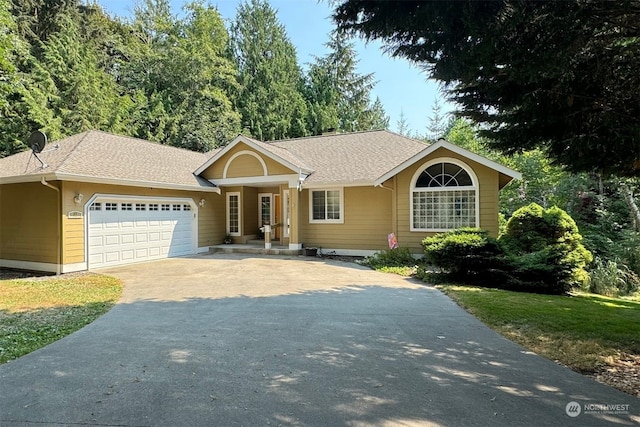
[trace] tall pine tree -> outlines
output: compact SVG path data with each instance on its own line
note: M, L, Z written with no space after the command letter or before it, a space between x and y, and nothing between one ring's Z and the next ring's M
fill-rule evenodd
M272 140L302 136L307 133L305 121L306 107L301 91L302 85L302 73L297 61L295 48L289 39L283 26L278 20L276 12L266 0L251 0L240 5L231 29L232 49L239 71L240 92L237 99L237 104L242 116L243 131L261 140Z

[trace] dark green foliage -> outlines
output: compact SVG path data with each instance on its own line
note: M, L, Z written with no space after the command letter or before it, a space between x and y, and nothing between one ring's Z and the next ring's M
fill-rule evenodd
M556 206L545 210L539 205L533 203L516 211L507 223L505 235L501 236L499 241L508 255L509 262L513 269L512 274L516 279L515 288L529 288L539 293L562 294L567 293L573 288L583 286L589 278L585 268L592 259L592 255L581 243L582 238L574 221L566 212Z
M356 32L364 38L381 40L391 54L403 57L422 65L430 77L441 81L448 90L449 98L459 104L461 114L483 125L483 133L492 139L492 145L507 154L540 148L552 158L574 171L590 172L596 169L607 174L637 176L640 166L640 90L640 26L640 5L637 0L602 1L598 0L555 1L395 1L343 0L338 3L333 17L340 28Z
M449 272L455 277L477 281L481 281L488 278L492 271L502 266L502 259L503 253L495 238L491 237L486 230L475 228L462 228L425 238L422 243L426 261Z
M588 277L585 267L592 259L591 253L581 244L581 236L573 219L564 211L556 207L545 209L535 203L517 210L506 225L506 233L497 240L489 236L486 231L472 228L465 228L442 233L423 240L426 261L445 270L454 279L475 284L482 284L505 289L551 294L564 294L577 287L582 287L587 283Z
M363 264L373 268L388 267L411 267L416 264L416 260L408 248L387 249L383 251L377 252L372 256L366 258Z

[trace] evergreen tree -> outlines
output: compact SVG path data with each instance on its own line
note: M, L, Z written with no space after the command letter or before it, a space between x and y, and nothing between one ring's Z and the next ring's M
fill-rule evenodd
M460 105L461 113L483 126L482 132L491 139L493 146L509 154L540 147L552 159L573 171L598 172L606 174L636 176L640 171L640 75L640 5L637 0L523 1L386 1L344 0L338 3L334 16L341 29L355 31L367 39L381 39L393 54L421 64L433 78L446 84L450 98Z
M436 98L432 107L432 113L428 120L427 131L426 138L431 141L436 141L440 138L443 138L447 132L448 129L451 125L450 121L447 119L447 115L442 112L442 106L439 98Z
M251 0L240 5L231 29L232 51L238 67L241 88L237 98L237 104L242 116L242 125L246 132L261 140L271 140L302 136L307 133L305 124L306 106L301 91L302 73L297 61L295 48L289 39L283 26L278 20L276 13L266 0Z
M404 114L403 110L401 109L400 115L398 120L396 123L396 132L401 135L405 136L409 136L411 132L411 130Z
M330 34L330 40L325 45L331 50L326 56L318 58L311 64L307 77L307 86L306 95L309 106L309 125L312 133L319 134L330 128L346 132L384 128L388 127L388 118L379 99L371 103L371 92L375 84L373 73L361 75L357 71L358 61L354 46L348 39L345 34L335 31Z

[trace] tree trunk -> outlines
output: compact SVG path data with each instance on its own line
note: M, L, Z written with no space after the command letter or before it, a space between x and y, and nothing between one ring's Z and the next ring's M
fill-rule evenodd
M631 212L634 224L634 231L640 231L640 210L636 204L633 194L628 186L624 182L620 182L619 187L622 194Z

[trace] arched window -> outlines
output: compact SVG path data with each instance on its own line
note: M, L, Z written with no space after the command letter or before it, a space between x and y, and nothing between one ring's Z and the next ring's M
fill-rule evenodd
M428 163L414 175L411 185L411 231L443 231L463 227L476 227L478 222L477 207L477 180L469 168L462 163L454 159L440 160Z

